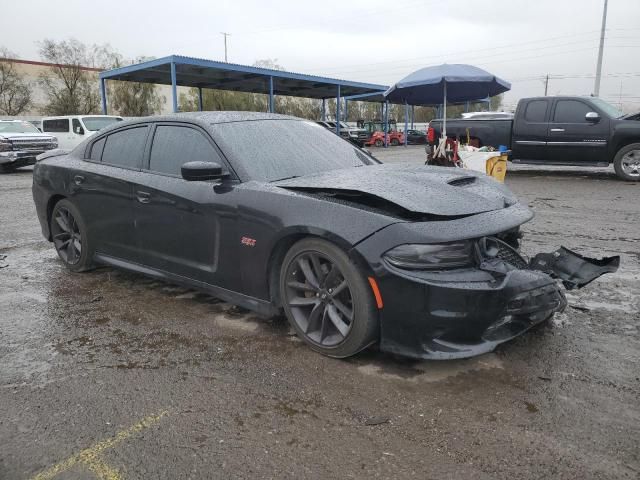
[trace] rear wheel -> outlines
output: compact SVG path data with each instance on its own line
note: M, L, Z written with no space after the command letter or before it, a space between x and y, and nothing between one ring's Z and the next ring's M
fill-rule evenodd
M356 354L377 340L378 325L377 314L372 294L361 271L339 247L320 239L304 239L295 244L284 258L280 276L280 289L281 301L288 319L298 335L315 351L332 357L343 358Z
M88 240L86 225L79 211L69 200L63 199L56 204L53 209L50 222L50 228L54 246L60 258L68 269L75 272L80 272L92 269L90 244Z
M640 143L633 143L622 148L618 151L614 159L614 168L616 173L621 179L629 181L640 181Z

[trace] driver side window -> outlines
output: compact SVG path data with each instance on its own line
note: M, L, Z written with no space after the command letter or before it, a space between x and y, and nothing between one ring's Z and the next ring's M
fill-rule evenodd
M554 115L554 123L587 123L585 118L586 114L593 110L588 105L580 101L574 100L561 100L557 102Z
M150 155L149 170L158 173L181 176L181 167L185 162L198 161L215 162L223 165L221 158L203 133L198 130L187 126L165 125L160 125L155 129Z

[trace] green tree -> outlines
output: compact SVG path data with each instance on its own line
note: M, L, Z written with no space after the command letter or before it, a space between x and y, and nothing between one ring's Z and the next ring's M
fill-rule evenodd
M112 80L107 82L108 98L112 109L116 111L119 115L136 117L153 115L159 113L163 103L167 100L158 94L157 85L148 83L129 82ZM107 48L101 53L102 60L106 67L110 69L121 67L127 63L140 63L153 59L150 57L139 57L134 61L126 62L120 54Z
M31 104L31 85L16 71L14 63L7 60L17 58L15 54L3 47L0 47L0 113L4 115L8 115L12 116L21 114L29 108Z

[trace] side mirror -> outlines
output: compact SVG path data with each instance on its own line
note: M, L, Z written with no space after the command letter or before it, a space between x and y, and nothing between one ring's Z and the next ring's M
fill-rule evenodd
M75 133L78 135L84 135L84 129L80 126L78 126L77 128L76 126Z
M222 168L217 162L193 161L192 162L188 162L182 165L181 170L182 178L188 181L199 181L220 179L228 175L222 172Z
M597 123L600 119L600 117L598 113L596 112L588 112L585 116L585 120L588 122L593 123Z

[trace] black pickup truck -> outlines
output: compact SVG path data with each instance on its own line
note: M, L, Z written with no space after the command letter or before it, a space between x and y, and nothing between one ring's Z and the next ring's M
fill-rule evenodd
M515 163L548 164L584 166L606 166L613 163L617 176L628 181L640 181L640 115L624 115L611 105L599 98L558 96L520 99L513 119L484 119L480 118L460 119L447 119L447 138L459 138L463 144L470 138L477 146L493 146L506 145L511 151L511 160ZM434 120L429 125L433 130L429 136L432 145L436 145L441 132L442 120Z

